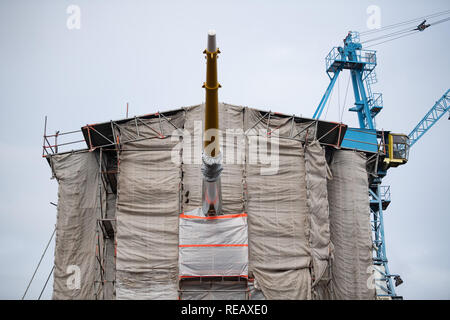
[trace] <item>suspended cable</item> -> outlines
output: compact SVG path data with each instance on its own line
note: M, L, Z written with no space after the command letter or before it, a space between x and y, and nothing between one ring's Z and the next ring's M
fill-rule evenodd
M361 44L362 44L375 41L380 40L391 37L406 33L413 31L411 28L407 28L407 29L400 30L389 34L384 35L361 42Z
M423 30L413 29L408 32L404 32L407 34L401 33L398 34L402 34L401 36L390 39L376 43L366 47L366 48L370 48L384 43L388 42L408 36L414 34L418 32L422 32L424 29ZM430 22L429 26L431 26L449 21L450 19L450 17L443 19L434 22ZM373 41L376 39L372 39L370 40L364 42L367 42ZM384 37L381 37L377 40L380 40Z
M405 34L395 38L386 40L378 43L376 43L366 47L364 48L370 48L384 43L388 42L405 37L411 35L415 34L421 31L416 30L412 30L411 33Z
M28 291L31 284L40 265L47 250L55 233L56 229L56 226L48 242L42 255L34 272L23 295L22 298L22 300L24 300L25 296Z
M347 98L349 87L351 77L349 73L349 75L347 85L346 91L343 104L341 113L340 118L340 122L342 122L344 110L345 108Z
M340 78L338 78L338 117L340 113Z
M334 86L331 92L329 100L327 102L327 107L324 119L326 119L327 115L330 105L330 103L332 99L334 92Z
M384 35L374 38L367 40L361 42L362 44L379 40L383 40L383 39L399 35L407 33L413 31L421 31L425 30L414 29L406 28L408 29L403 29L395 32ZM431 22L430 24L425 26L426 27L442 23L450 20L450 17L447 17L449 18L442 19L435 22Z
M386 26L378 29L374 29L366 31L360 33L360 36L364 36L369 35L374 33L383 32L387 30L393 29L407 24L411 24L413 23L421 20L433 18L448 14L450 13L450 10L446 10L444 11L439 12L432 14L416 18L401 22Z
M42 290L41 291L40 296L39 294L38 300L40 300L43 293L45 289L50 278L52 273L53 273L55 267L54 264L49 274Z
M450 20L450 17L444 19L431 23L430 22L430 26L442 23L447 21Z

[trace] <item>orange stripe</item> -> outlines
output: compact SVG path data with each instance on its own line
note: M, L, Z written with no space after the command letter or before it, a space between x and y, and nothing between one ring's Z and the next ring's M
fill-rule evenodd
M179 247L248 247L248 244L190 244L188 245L179 245Z
M185 215L184 213L180 215L180 218L193 219L217 219L232 218L241 217L245 217L248 215L245 213L240 214L224 215L216 216L200 217L202 216Z

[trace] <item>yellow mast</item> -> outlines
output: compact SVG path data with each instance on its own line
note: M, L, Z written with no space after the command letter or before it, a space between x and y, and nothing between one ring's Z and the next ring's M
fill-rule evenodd
M202 85L205 90L205 105L204 128L204 148L202 158L202 171L203 175L202 194L202 210L204 215L220 215L222 199L221 192L221 182L220 177L222 169L222 156L220 151L219 134L219 119L218 96L218 90L221 86L218 82L217 69L217 59L220 52L216 45L216 32L211 29L208 33L208 41L207 48L204 52L206 59L207 70L206 75L206 82Z
M219 152L219 141L218 137L219 123L218 98L218 89L220 86L217 75L217 59L220 52L216 45L216 36L215 31L211 30L208 33L208 42L207 49L205 49L203 53L205 54L207 68L206 77L206 82L202 85L205 90L205 110L204 133L210 131L213 137L209 140L206 134L204 140L204 149L208 156L215 157ZM209 144L213 144L208 148L207 148Z

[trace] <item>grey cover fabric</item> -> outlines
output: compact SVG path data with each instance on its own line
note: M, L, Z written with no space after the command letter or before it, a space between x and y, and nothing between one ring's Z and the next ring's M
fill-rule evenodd
M248 299L251 300L266 300L264 295L253 279L253 280L250 279L248 283L249 295Z
M182 300L245 300L249 299L249 289L245 281L208 281L202 280L202 282L194 281L183 281L180 286L181 286L180 291L181 289L180 298Z
M216 229L209 229L205 223L180 219L179 215L195 211L201 216L202 121L204 105L192 106L173 113L168 118L134 119L118 126L120 146L117 197L102 191L102 205L106 206L107 218L117 218L116 245L112 239L104 239L105 282L101 291L96 292L94 282L100 276L96 260L96 224L100 211L99 170L95 151L52 156L52 165L59 183L59 196L55 256L54 299L216 299L372 299L375 291L367 289L368 269L372 264L370 222L367 177L364 157L352 151L335 151L329 170L322 146L315 140L315 127L306 122L296 123L292 119L274 114L264 117L265 113L254 109L220 103L221 151L223 158L222 185L223 215L247 213L246 223L218 225ZM205 275L205 269L210 276L217 270L226 275L233 274L238 264L239 270L255 280L248 283L196 283L182 280L180 297L178 290L180 276ZM224 256L215 256L214 250L199 255L198 248L179 248L179 244L188 244L190 240L232 244L247 240L248 247L231 248ZM70 276L67 272L68 265L78 265L81 270L82 280L80 289L68 289L67 284ZM255 144L270 153L263 158ZM307 140L305 150L298 139ZM230 262L236 255L245 258ZM238 291L224 291L227 287Z
M143 139L123 144L119 159L118 198L117 203L117 260L116 289L117 299L177 299L178 249L178 218L180 207L181 163L173 160L173 154L179 154L181 145L178 139L172 139L169 135L174 129L171 123L165 121L162 125L152 119L143 124L130 123L121 128L121 141L134 136L139 136ZM178 113L169 120L176 126L182 127L184 119L182 113Z
M249 220L249 274L253 275L266 299L311 299L311 281L309 269L311 262L309 240L309 212L306 201L305 160L303 147L299 141L281 138L269 138L258 141L267 144L267 149L273 151L278 150L280 156L278 167L267 165L260 161L254 163L246 162L247 209ZM246 119L246 130L253 129L248 134L247 144L255 143L249 139L265 138L264 133L268 126L274 133L288 131L283 125L289 125L287 121L273 119L269 125L260 120L260 113L247 108ZM258 158L256 148L246 148L247 160Z
M372 247L368 185L368 179L366 169L366 159L364 155L353 151L338 150L334 152L330 167L334 178L328 182L328 193L330 209L330 222L331 240L334 246L334 259L332 267L333 293L333 299L375 299L375 290L368 288L367 281L371 274L372 258Z
M331 178L328 166L325 157L325 152L317 140L307 145L305 152L306 185L307 193L307 201L310 212L310 235L309 240L311 248L312 263L314 278L312 286L313 296L314 299L331 299L331 276L330 271L333 248L330 237L329 210L327 184L327 179Z
M56 155L52 157L52 166L59 184L58 193L58 200L55 249L55 263L53 291L53 299L95 299L94 283L96 268L95 254L96 250L96 225L99 209L98 165L94 152L79 152L75 153Z

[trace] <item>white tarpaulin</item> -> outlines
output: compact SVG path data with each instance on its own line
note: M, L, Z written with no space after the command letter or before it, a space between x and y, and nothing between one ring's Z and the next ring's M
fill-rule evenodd
M239 276L248 277L248 247L247 214L223 215L215 217L203 217L199 209L180 215L179 232L179 277L189 277L196 276L201 277L216 276L235 277Z

